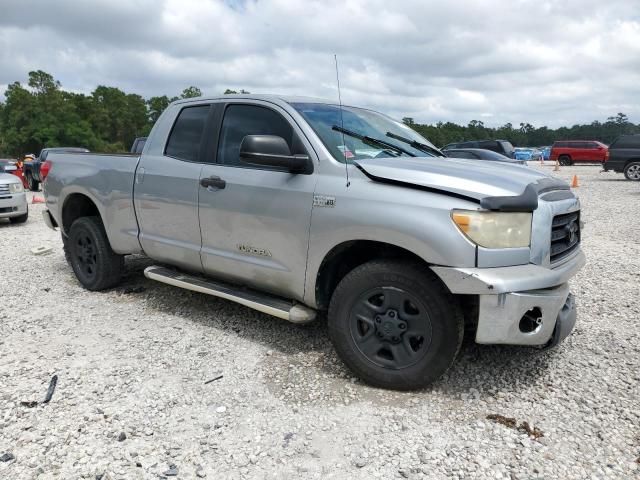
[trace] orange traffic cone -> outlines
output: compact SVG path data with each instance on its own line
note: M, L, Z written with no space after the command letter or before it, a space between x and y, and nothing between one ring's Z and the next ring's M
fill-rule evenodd
M554 168L554 171L558 171L560 170L559 165L559 164L558 160L556 160Z
M579 184L577 175L574 175L572 179L571 186L572 188L576 188L579 187Z
M40 196L36 196L34 195L32 199L32 204L45 203L45 199L44 198Z

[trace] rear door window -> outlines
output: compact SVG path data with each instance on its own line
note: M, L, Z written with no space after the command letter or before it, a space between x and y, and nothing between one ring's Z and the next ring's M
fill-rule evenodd
M178 159L187 161L196 162L200 161L200 152L205 125L210 109L210 105L201 105L203 106L188 107L183 109L179 114L175 122L166 145L165 151L165 155Z

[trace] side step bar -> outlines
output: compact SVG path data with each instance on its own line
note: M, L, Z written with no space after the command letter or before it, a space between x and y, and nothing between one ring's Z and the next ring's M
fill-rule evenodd
M304 305L285 300L280 298L252 290L246 289L221 282L181 273L164 267L156 266L150 266L143 271L147 278L178 287L230 300L256 310L294 323L301 324L313 321L316 316L316 311Z

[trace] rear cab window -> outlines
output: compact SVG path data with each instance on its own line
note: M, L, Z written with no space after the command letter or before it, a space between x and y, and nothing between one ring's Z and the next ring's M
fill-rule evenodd
M170 157L185 161L196 162L200 161L200 153L205 125L210 109L210 105L199 105L201 106L187 107L183 108L177 117L167 141L164 154Z

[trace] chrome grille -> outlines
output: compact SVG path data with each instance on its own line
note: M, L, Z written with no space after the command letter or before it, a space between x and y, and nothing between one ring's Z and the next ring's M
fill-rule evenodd
M580 240L580 230L579 211L570 213L558 215L553 218L551 237L550 262L553 263L567 256L579 246Z
M9 184L0 184L0 195L3 194L9 194Z

